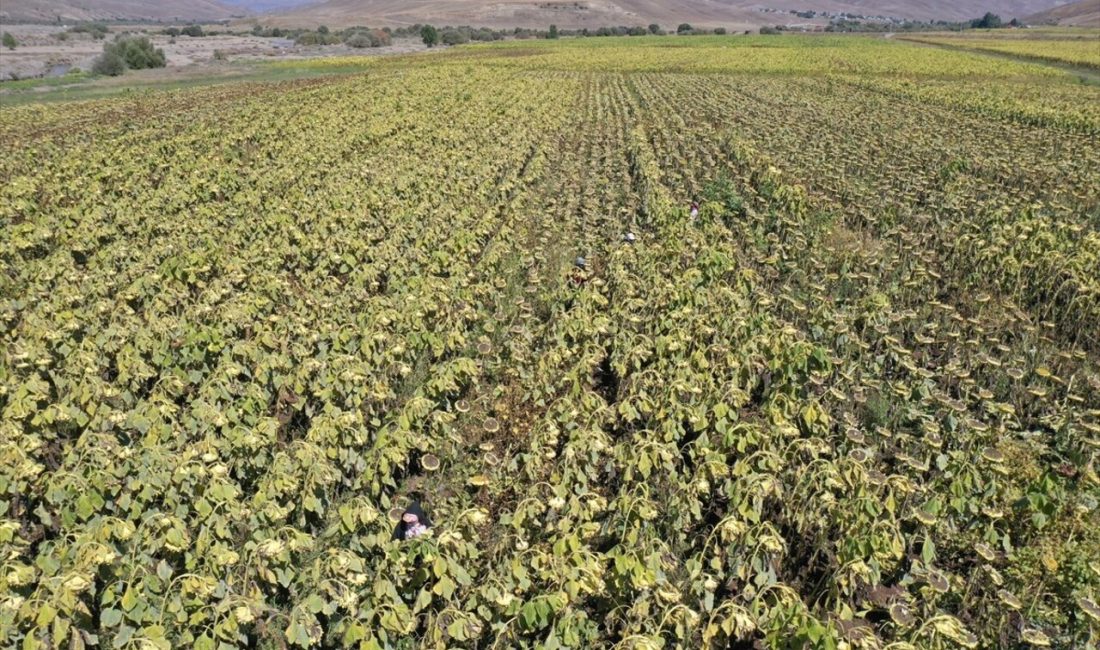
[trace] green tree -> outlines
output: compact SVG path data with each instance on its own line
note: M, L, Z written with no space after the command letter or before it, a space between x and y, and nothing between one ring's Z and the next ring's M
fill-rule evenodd
M322 25L317 28L317 32L320 34L327 34L329 33L329 29L326 25Z
M8 32L3 32L2 39L2 45L10 50L14 50L18 44L14 36Z
M438 30L433 25L425 25L421 28L420 33L421 37L425 45L430 48L439 44L440 38Z
M550 39L559 39L559 33L556 24L551 24L549 28L549 32L548 37Z
M652 34L658 34L661 30L660 25L655 23L648 25L648 31Z
M975 19L971 21L971 27L987 29L1000 28L1002 25L1002 21L999 16L988 11L981 19Z
M694 31L693 27L687 23L683 23L678 26L677 31L678 34L683 34L690 33Z

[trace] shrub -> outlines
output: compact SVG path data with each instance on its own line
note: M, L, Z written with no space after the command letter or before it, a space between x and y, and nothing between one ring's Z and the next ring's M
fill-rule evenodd
M551 24L549 28L548 39L559 39L559 34L558 29L556 24Z
M200 25L188 25L180 30L180 34L192 37L201 37L205 36L203 29Z
M484 41L484 42L500 40L503 38L503 34L484 28L483 28L472 31L469 35L470 39L474 41Z
M100 23L83 23L71 27L68 31L72 33L89 33L95 40L102 40L109 31L108 27L104 24Z
M10 50L14 50L18 45L17 41L13 35L8 32L3 32L2 37L0 37L0 42L3 46Z
M728 31L724 28L719 27L714 30L714 34L719 35L726 35Z
M688 34L694 31L693 27L687 23L681 23L677 28L677 34Z
M650 33L655 35L659 33L661 29L659 25L655 23L648 25L648 30Z
M392 44L392 39L389 33L379 30L358 30L347 34L344 43L350 47L357 48L380 47Z
M392 45L392 37L391 33L381 30L372 30L370 33L372 40L372 47L379 47Z
M97 75L116 76L123 74L126 70L126 64L123 58L118 52L111 50L105 50L105 52L95 59L91 68L92 72Z
M774 27L770 26L764 26L759 29L759 33L762 35L771 35L780 34L779 30Z
M344 42L347 46L358 49L371 47L371 42L369 37L366 33L358 32L347 37Z
M157 68L166 66L166 58L162 49L156 49L147 37L121 35L111 43L105 44L103 53L94 61L92 70L96 74L115 76L120 75L128 69L134 69Z
M470 40L467 34L460 30L454 29L445 29L440 36L441 42L446 45L457 45L466 43Z
M429 48L433 47L439 44L440 38L438 31L434 26L428 25L424 25L421 29L420 34L423 41Z
M166 66L166 58L163 50L155 48L147 37L121 37L116 39L114 43L107 46L115 48L125 61L128 69L136 69L157 68Z

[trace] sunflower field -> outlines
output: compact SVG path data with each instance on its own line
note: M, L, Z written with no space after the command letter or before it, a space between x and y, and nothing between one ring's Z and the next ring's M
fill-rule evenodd
M364 72L273 83L235 83L0 110L0 648L313 648L1097 648L1100 628L1100 88L1059 67L894 39L733 36L519 41L369 61ZM393 525L414 498L431 514L429 534L396 542ZM575 257L587 258L584 282L571 278Z

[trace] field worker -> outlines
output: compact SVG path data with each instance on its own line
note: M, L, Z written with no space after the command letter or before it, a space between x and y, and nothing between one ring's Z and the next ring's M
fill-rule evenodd
M698 202L693 202L691 205L690 216L692 220L698 219L699 211L699 206Z
M413 501L405 510L401 518L396 525L391 539L402 541L415 538L426 533L432 525L430 520L421 507L419 501Z
M623 241L628 244L634 244L636 241L636 235L632 232L628 232L623 236Z
M583 285L588 281L587 260L582 256L576 258L573 270L570 277L570 280L573 285L578 287Z

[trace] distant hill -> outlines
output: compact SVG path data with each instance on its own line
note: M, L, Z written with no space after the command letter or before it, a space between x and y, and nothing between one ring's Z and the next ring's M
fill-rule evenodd
M1081 0L1053 8L1027 17L1026 22L1033 24L1056 24L1070 26L1100 27L1100 0Z
M827 17L806 18L790 13L810 11L923 20L967 20L991 11L1005 18L1050 15L1049 21L1078 20L1100 14L1100 0L1083 0L1071 4L1057 0L179 0L3 0L0 4L0 22L70 22L96 20L214 21L260 13L263 23L291 26L370 24L397 26L423 22L498 27L544 27L554 22L564 28L658 24L670 30L683 21L701 26L752 27L769 24L825 23Z
M231 7L216 0L186 0L174 1L152 0L3 0L0 4L0 22L13 22L65 23L85 21L140 20L163 21L182 21L186 20L211 21L227 19L247 13L244 9Z
M965 20L981 16L990 10L1006 20L1036 13L1064 3L1056 0L326 0L262 17L263 22L285 26L368 24L397 26L417 23L454 24L500 27L522 26L541 27L554 23L564 28L594 27L612 25L645 25L655 22L668 29L684 22L705 26L750 27L768 24L789 24L807 20L794 15L791 11L844 12L857 15L893 17L918 20Z
M322 0L221 0L224 4L245 9L256 13L269 12L288 9L305 5L316 4Z

